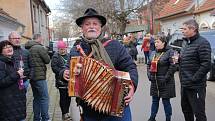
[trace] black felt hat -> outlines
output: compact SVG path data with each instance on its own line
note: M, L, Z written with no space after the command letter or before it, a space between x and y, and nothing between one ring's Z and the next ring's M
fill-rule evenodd
M76 23L80 28L82 24L82 23L85 18L89 18L94 17L98 18L101 22L101 23L103 27L106 23L106 18L103 16L99 15L97 11L96 10L92 8L88 8L85 12L83 16L76 19Z

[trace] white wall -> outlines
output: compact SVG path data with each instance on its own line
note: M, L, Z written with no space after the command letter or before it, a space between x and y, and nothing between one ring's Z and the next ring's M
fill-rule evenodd
M14 24L11 22L11 23L8 21L3 21L5 22L1 21L0 22L0 31L3 35L4 36L0 36L0 41L8 39L8 36L11 31L15 31L16 30L18 26Z
M48 18L47 18L45 10L43 9L41 5L37 5L37 4L33 2L32 5L32 9L34 4L35 8L37 9L35 10L36 16L36 21L37 21L36 23L33 19L34 29L34 34L39 33L42 35L45 40L43 43L46 47L47 46L49 45L49 41L48 28L47 22ZM35 11L33 10L32 10L33 12Z
M193 18L193 16L185 16L181 17L169 20L161 21L161 27L162 25L161 30L161 31L165 33L166 35L168 33L168 29L170 29L170 34L172 34L177 30L182 27L182 23L185 22L185 21Z
M204 23L209 26L210 30L212 27L212 25L215 21L215 16L210 16L211 13L209 12L204 12L206 13L201 13L201 14L196 16L198 20L199 24L199 26L202 26L200 25Z
M183 16L178 18L162 21L161 22L161 27L162 25L161 31L162 31L166 34L168 33L168 29L172 30L170 32L170 34L172 34L181 27L183 22L187 20L191 19L194 17L191 15L189 16ZM210 30L212 27L212 25L215 21L215 16L210 16L210 10L209 12L205 12L195 16L196 19L199 24L199 26L204 23L209 26Z

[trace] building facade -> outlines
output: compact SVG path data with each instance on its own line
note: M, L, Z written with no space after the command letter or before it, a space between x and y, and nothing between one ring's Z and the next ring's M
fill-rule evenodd
M19 22L14 18L12 17L2 9L0 7L0 41L8 39L8 35L11 31L18 30L21 32L19 33L23 33L25 28L25 26Z
M167 3L164 7L162 11L160 11L159 16L157 16L156 20L160 21L162 28L161 26L161 31L168 35L168 33L172 34L175 32L180 30L180 26L181 27L183 22L189 19L196 19L199 24L201 30L204 29L215 29L215 17L212 13L215 9L215 0L195 0L197 1L189 0L171 0L171 1Z
M15 29L12 31L19 31L22 35L22 43L24 43L30 39L31 39L33 34L38 33L42 34L45 39L45 40L43 44L48 45L49 41L48 26L49 26L48 17L49 13L51 12L49 8L46 4L44 0L1 0L0 3L0 8L1 8L12 17L25 26L24 30L19 30Z

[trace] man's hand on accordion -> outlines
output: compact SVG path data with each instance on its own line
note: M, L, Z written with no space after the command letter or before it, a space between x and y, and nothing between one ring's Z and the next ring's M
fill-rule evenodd
M129 85L129 90L128 95L124 98L125 100L125 104L127 105L132 101L134 93L134 87L132 83Z
M74 74L77 75L79 75L82 69L82 64L81 63L77 63L75 66L74 70Z
M69 70L65 70L63 74L63 78L68 81L69 81L70 76L69 75Z

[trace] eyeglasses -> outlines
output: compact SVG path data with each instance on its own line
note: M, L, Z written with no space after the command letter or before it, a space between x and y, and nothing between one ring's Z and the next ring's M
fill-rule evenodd
M2 48L5 49L12 48L12 46L10 45L8 45Z
M12 39L22 39L20 38L9 38Z

